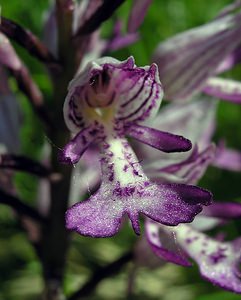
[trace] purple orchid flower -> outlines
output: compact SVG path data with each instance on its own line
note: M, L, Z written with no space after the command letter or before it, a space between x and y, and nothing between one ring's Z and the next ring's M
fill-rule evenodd
M198 216L197 216L192 224L188 225L181 224L172 228L165 227L148 219L145 224L147 240L152 250L156 255L165 260L183 266L192 266L187 257L192 258L198 265L202 276L214 284L226 289L237 293L241 293L241 285L239 265L241 258L241 239L239 238L231 242L227 242L210 237L202 231L211 229L223 222L227 219L241 216L241 205L238 203L216 203L209 206L213 209L209 211L208 209ZM164 241L169 238L169 249Z
M99 190L87 200L76 204L66 212L66 225L68 229L74 230L83 235L95 237L105 237L114 235L119 229L123 215L127 214L131 221L134 230L138 235L140 231L138 217L141 213L160 223L171 226L192 221L195 215L202 211L202 205L210 205L211 193L197 187L178 184L155 184L148 179L125 137L127 135L165 152L186 151L191 147L190 141L181 136L175 135L144 126L145 122L156 114L159 108L163 94L156 65L139 68L135 66L134 61L132 57L123 62L107 57L88 64L82 73L76 76L70 84L68 94L64 106L64 113L65 121L70 131L77 135L66 145L60 155L60 161L70 163L77 163L81 156L92 143L97 144L99 148L102 174L102 181Z
M203 277L215 284L223 288L237 293L241 293L241 282L238 267L241 260L241 253L240 248L241 242L240 238L232 242L225 242L216 240L201 232L211 229L215 226L223 224L227 220L239 217L241 216L241 205L238 203L214 203L203 211L200 215L198 215L192 223L187 225L181 224L174 228L166 227L147 219L145 223L146 235L147 240L152 250L156 255L165 260L186 267L191 265L188 259L189 256L199 265L200 271ZM214 150L211 146L203 152L196 156L195 164L190 158L175 164L160 169L161 176L157 177L157 171L149 169L147 173L150 177L157 181L156 176L159 182L172 182L174 176L176 181L195 184L205 171L207 167L212 161L214 157ZM162 174L166 172L167 176Z
M225 289L241 293L241 282L238 273L238 265L241 258L240 243L240 239L230 242L225 242L213 239L203 232L213 228L215 226L221 225L230 219L236 218L241 216L241 205L238 203L215 203L204 209L202 213L198 215L192 223L187 225L181 224L175 227L170 227L164 226L149 219L146 219L145 226L145 230L147 241L152 251L159 257L166 261L185 266L192 266L187 257L191 257L199 266L202 276L213 283ZM173 132L180 134L185 131L187 135L196 145L193 149L186 153L170 154L171 157L165 157L164 153L158 152L153 149L148 149L145 145L141 145L138 150L138 157L143 160L143 167L149 178L158 183L177 182L191 184L196 184L205 172L207 168L210 164L216 164L216 155L215 146L211 143L215 122L215 112L216 104L212 101L198 101L184 104L170 104L167 108L163 110L155 121L155 127L167 130L172 129ZM180 110L172 109L175 108L180 107Z
M217 97L221 99L237 103L241 103L241 83L235 80L219 78L217 75L232 68L236 64L240 62L241 56L241 23L240 0L234 5L230 6L220 13L218 17L209 23L204 25L179 34L159 44L153 55L153 62L158 64L160 71L160 77L163 84L166 99L180 101L190 99L199 92L203 92L209 95Z

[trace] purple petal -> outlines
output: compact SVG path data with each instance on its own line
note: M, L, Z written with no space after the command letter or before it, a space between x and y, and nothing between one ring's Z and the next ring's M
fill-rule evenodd
M207 79L215 74L220 63L228 55L234 51L239 45L241 41L241 31L239 19L241 15L237 14L224 17L213 21L203 26L187 31L176 36L159 45L154 55L153 61L157 63L159 67L160 76L165 92L165 97L170 100L185 100L197 93L204 87Z
M225 145L219 145L221 146L217 148L217 152L215 158L213 162L213 165L219 168L226 170L234 171L239 172L241 171L241 154L239 151L232 149L226 148Z
M237 64L240 63L241 59L241 47L239 46L227 56L226 57L220 64L216 70L216 74L218 74L229 70Z
M230 219L237 218L241 217L241 204L237 202L216 202L212 203L209 207L205 207L201 215L224 219Z
M97 138L98 131L98 127L94 125L90 125L89 127L85 128L76 135L63 149L59 154L59 161L63 163L70 163L74 164L78 162L83 154L94 140Z
M122 29L123 25L121 21L117 21L114 28L113 33L113 37L108 41L110 42L106 42L106 47L105 51L114 51L123 48L132 44L139 40L139 34L137 33L128 33L123 35L122 33Z
M130 15L128 21L128 31L131 32L135 32L139 27L143 21L147 12L148 9L152 2L152 0L133 0L133 4Z
M236 103L240 104L241 102L241 83L237 81L215 77L213 77L208 79L202 91L207 94L216 97L220 99L227 100Z
M160 129L167 132L171 132L178 135L182 135L188 138L193 144L197 144L200 152L210 145L215 126L216 102L207 100L209 99L201 100L183 104L170 104L161 109L156 118L152 122L151 124L153 128ZM139 158L150 163L153 162L155 170L157 165L154 162L158 160L159 168L157 169L184 161L190 157L190 153L174 154L166 154L149 147L143 144L135 143L135 149Z
M70 208L66 214L66 225L68 229L76 231L81 234L93 237L105 237L115 235L119 229L123 215L127 214L131 220L134 231L138 234L140 233L138 215L141 213L149 217L158 222L168 225L176 225L182 222L191 222L196 215L202 210L201 205L206 205L210 204L211 196L208 192L197 187L181 185L167 185L155 186L145 182L136 186L127 186L122 188L116 185L114 189L108 185L102 185L98 192L87 200L77 204Z
M73 230L83 235L94 237L106 237L115 235L118 231L120 227L121 221L122 216L124 212L123 210L122 203L119 203L113 199L112 199L110 194L105 190L102 187L95 195L91 196L89 200L79 203L73 206L67 211L66 216L66 227L71 230Z
M11 45L7 37L1 33L0 34L0 64L2 64L6 66L11 69L17 70L21 68L21 63L14 49Z
M147 240L150 246L152 251L158 256L164 260L170 262L187 267L192 265L191 264L187 259L186 256L182 250L177 244L175 238L175 233L170 230L165 230L164 227L157 223L147 220L145 223L145 231Z
M173 181L189 184L196 184L201 177L202 177L211 161L212 163L215 153L215 145L211 145L200 152L194 149L190 156L186 159L177 163L173 163L166 166L162 168L145 168L146 174L153 180L157 182L175 182Z
M141 142L167 153L172 152L182 152L189 151L192 147L192 145L190 141L182 136L176 135L166 132L160 131L156 129L148 127L133 124L126 129L126 134L136 139Z
M202 276L216 285L220 286L220 287L237 293L241 293L241 284L239 266L241 255L241 238L231 243L218 241L210 238L204 234L196 231L185 225L181 225L175 230L178 243L179 243L189 256L193 258L198 264Z

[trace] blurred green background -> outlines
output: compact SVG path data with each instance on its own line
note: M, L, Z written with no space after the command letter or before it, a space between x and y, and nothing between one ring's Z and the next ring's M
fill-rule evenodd
M119 274L101 282L98 287L95 294L87 299L127 299L127 282L135 273L134 292L128 299L195 300L231 300L240 299L240 296L224 291L201 279L200 275L196 266L187 269L170 264L166 264L152 269L145 267L134 268L133 264L129 263ZM232 2L227 0L154 0L152 5L140 30L141 37L139 41L126 49L112 53L115 58L124 59L131 54L135 57L137 65L143 65L148 64L152 53L159 42L177 33L202 24L212 19L222 7ZM19 224L8 207L0 206L0 300L38 299L38 296L42 289L41 268L34 251L28 243L26 236L19 229ZM95 269L116 259L135 245L137 238L127 224L116 237L105 239L92 239L75 235L69 254L66 273L65 288L66 293L70 294L86 281ZM30 29L41 38L44 16L49 6L49 1L41 0L30 0L26 1L13 0L9 1L1 1L2 14ZM27 101L23 95L18 92L13 81L12 85L16 93L23 111L24 119L24 125L21 130L22 146L22 153L34 158L39 158L41 146L46 138ZM233 173L210 168L200 184L212 191L216 199L222 201L241 200L241 191L240 187L241 177L240 173ZM215 139L225 138L228 146L241 150L241 106L227 103L221 103L218 110L218 124ZM51 87L45 70L39 62L29 56L26 52L15 45L18 53L29 67L34 78L43 92L47 102L51 99ZM20 194L31 204L34 200L36 192L37 179L23 174L17 174L15 180ZM241 232L241 223L238 221L225 228L228 238L233 238ZM126 21L131 4L131 0L126 2L115 15ZM110 20L103 25L103 35L107 37L114 22ZM240 79L241 75L240 66L226 75Z

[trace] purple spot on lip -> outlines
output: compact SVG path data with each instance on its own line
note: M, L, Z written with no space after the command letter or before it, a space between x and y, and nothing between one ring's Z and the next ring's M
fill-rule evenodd
M144 176L140 175L138 171L134 170L133 169L133 173L135 176L142 177Z
M110 182L111 180L111 183L114 179L114 172L112 172L109 176L108 178Z
M219 263L219 262L225 258L226 258L226 254L225 256L222 252L218 251L218 252L213 254L209 256L212 263L215 264Z
M188 237L185 241L186 244L191 244L193 240L189 238Z
M127 172L129 166L128 165L124 165L123 170L125 172Z

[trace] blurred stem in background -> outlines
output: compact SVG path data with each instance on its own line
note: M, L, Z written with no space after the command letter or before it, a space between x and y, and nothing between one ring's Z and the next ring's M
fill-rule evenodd
M60 180L50 184L50 206L47 218L47 222L43 223L42 242L42 247L41 252L44 275L46 293L45 300L59 300L64 299L63 288L63 280L66 261L66 253L68 248L69 236L65 227L65 223L64 216L68 205L72 167L59 164L58 159L58 151L60 150L53 146L51 154L51 168L61 176ZM72 34L72 27L74 3L71 1L56 0L56 14L58 33L58 55L61 66L61 70L56 74L52 74L53 84L53 96L51 112L51 116L54 121L55 126L50 130L50 139L57 145L63 145L66 140L69 136L69 132L66 129L63 123L62 110L62 99L65 99L68 83L72 78L75 71L75 49L73 45Z

